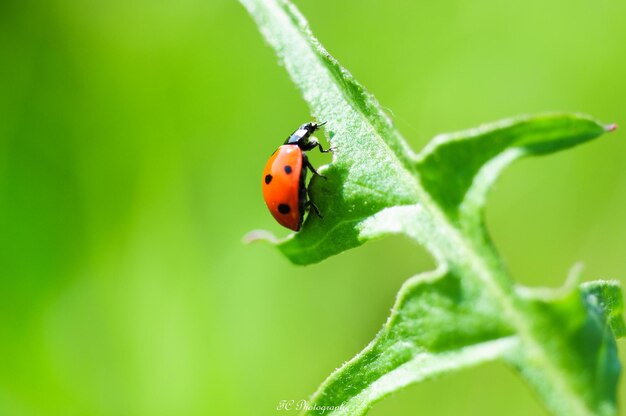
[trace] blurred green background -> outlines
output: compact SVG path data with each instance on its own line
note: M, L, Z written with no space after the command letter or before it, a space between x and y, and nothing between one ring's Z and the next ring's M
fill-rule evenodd
M0 415L247 415L296 414L275 410L279 400L307 398L330 372L365 346L385 321L397 290L405 279L434 265L424 250L398 237L375 242L310 267L295 267L268 245L242 246L241 238L250 229L263 228L285 235L266 210L260 192L260 174L268 156L297 125L311 119L305 104L242 7L232 0L139 1L4 1L0 6ZM418 150L436 133L461 129L507 116L550 110L579 111L626 126L626 4L616 0L598 0L501 2L494 0L429 2L297 0L321 41L388 109L411 144ZM626 128L597 141L554 156L522 161L506 172L491 196L487 214L491 232L514 276L525 284L558 286L576 261L585 262L585 278L626 279ZM508 367L495 363L406 389L377 405L371 415L542 415L546 413L525 384ZM315 164L327 163L328 157L315 156ZM626 388L620 384L621 402L626 401ZM619 342L623 361L626 342Z

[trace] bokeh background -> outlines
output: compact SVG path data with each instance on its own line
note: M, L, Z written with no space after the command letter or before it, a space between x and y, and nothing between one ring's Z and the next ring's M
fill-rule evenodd
M311 119L307 107L242 7L233 0L130 1L0 1L0 415L272 415L279 401L306 398L330 372L365 346L384 322L400 285L410 275L433 268L433 261L424 250L399 237L371 243L313 266L296 268L269 245L243 246L240 238L251 229L261 228L285 235L267 212L260 193L260 173L269 155L298 124ZM299 6L326 47L386 106L411 144L418 150L436 133L458 130L507 116L551 110L578 111L626 126L626 4L618 0L528 1L519 2L446 0L441 2L297 0ZM626 284L626 128L562 154L522 161L504 173L491 197L487 212L490 229L513 275L524 284L558 286L576 261L585 263L585 278L617 279ZM533 393L509 368L494 363L403 390L376 406L371 415L546 415ZM621 382L621 402L626 401L626 387ZM619 341L623 361L626 342ZM329 159L315 156L316 165Z

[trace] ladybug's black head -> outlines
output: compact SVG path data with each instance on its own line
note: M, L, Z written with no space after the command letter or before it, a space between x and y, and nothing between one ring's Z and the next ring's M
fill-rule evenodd
M317 146L319 143L312 135L318 128L327 123L326 122L319 124L315 122L311 122L301 125L285 142L285 144L296 144L303 150L310 150Z
M319 124L315 122L311 122L304 124L298 128L309 131L311 135L312 134L318 129L325 124L326 124L326 122Z

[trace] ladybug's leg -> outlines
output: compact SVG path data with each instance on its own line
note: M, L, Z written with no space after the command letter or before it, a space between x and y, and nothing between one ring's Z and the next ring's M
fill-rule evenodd
M305 209L307 209L312 208L315 212L316 214L319 218L323 218L323 216L321 215L319 210L317 206L310 200L308 200L305 205Z
M323 149L322 145L321 144L317 138L313 136L309 136L311 137L308 137L303 149L306 150L311 150L315 148L315 147L319 147L320 152L323 153L334 152L335 148L331 147L328 149Z
M318 208L312 201L310 195L310 191L308 187L306 187L306 193L305 198L306 196L306 201L304 205L304 209L307 210L313 209L319 218L323 218ZM305 153L302 153L303 163L304 166L302 175L303 179L306 174L306 168L310 169L314 174L323 178L326 179L326 177L318 173L310 163Z
M308 157L303 152L302 156L304 165L309 169L310 169L313 174L321 177L325 179L327 177L317 172L308 159Z
M319 147L320 152L323 153L333 152L337 148L331 147L327 149L323 149L323 148L321 144L317 138L313 137L312 136L309 140L312 145L313 143L313 148L315 147Z
M332 152L337 149L333 147L331 147L325 150L322 146L321 143L318 143L318 146L321 153L325 153Z

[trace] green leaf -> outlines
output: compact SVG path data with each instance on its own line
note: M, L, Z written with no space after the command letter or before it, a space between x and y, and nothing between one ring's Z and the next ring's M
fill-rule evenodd
M482 214L487 192L503 168L519 157L527 155L547 154L580 144L599 136L612 126L604 127L594 120L583 115L562 115L553 114L531 117L525 116L482 126L478 128L458 133L441 135L434 138L418 157L417 168L420 174L422 184L436 202L453 221L464 220L476 223Z
M330 413L334 415L353 415L364 414L372 404L392 392L406 386L452 370L456 370L499 358L517 348L517 340L508 324L499 318L497 306L474 285L450 271L442 269L414 277L406 282L401 290L389 320L373 342L356 357L329 377L312 399L316 406L330 408L342 406L340 410Z
M507 360L515 366L525 378L538 389L548 406L558 414L589 414L590 410L599 415L612 415L616 413L616 389L621 368L618 356L615 338L611 329L611 325L621 323L621 306L615 299L621 299L621 290L617 282L598 282L584 283L578 288L562 291L536 290L521 290L525 303L525 309L535 340L540 346L542 351L525 348L507 356ZM559 381L564 384L564 390L577 391L583 400L579 403L565 402L560 396L544 393L551 390L545 375L545 366L541 365L541 359L547 359L563 373Z
M509 324L499 313L497 305L476 286L451 272L443 269L413 277L403 285L389 319L374 341L353 359L330 376L312 398L312 407L332 410L324 413L334 415L364 415L372 404L397 390L442 374L501 358L518 368L521 374L536 386L550 382L544 376L543 356L546 352L570 374L560 381L577 384L571 387L584 392L599 414L615 414L615 388L620 370L614 338L608 329L610 321L621 322L620 286L615 282L595 282L582 284L580 289L561 291L533 291L523 290L528 309L535 314L534 326L545 347L545 351L534 351L526 348ZM585 414L586 410L565 406L558 396L548 395L545 401L559 414Z
M574 146L613 130L584 115L558 114L518 117L460 133L438 136L418 155L412 152L373 97L321 46L311 33L304 17L286 0L241 0L289 73L317 119L327 121L326 131L336 149L331 165L322 168L327 180L312 179L310 193L325 217L309 216L301 231L277 242L279 249L296 264L310 264L387 234L402 234L428 248L439 265L437 271L412 278L403 286L388 323L368 347L324 382L312 399L311 414L343 414L363 414L378 399L411 383L423 381L431 376L500 358L514 366L556 415L614 415L616 411L616 389L619 369L614 336L624 334L620 288L599 282L568 290L532 290L516 286L491 243L482 219L488 190L505 167L522 156L546 154Z
M623 298L619 282L615 281L595 281L586 283L581 286L582 291L589 309L593 309L602 321L607 322L613 333L616 339L626 336L626 327L623 318L624 305L623 304Z

